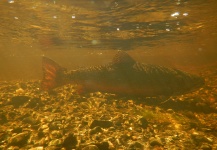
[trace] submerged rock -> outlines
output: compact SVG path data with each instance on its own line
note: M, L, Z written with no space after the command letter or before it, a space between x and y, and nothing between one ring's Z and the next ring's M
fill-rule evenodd
M84 150L99 150L99 148L95 145L89 145L83 148L81 149Z
M138 122L141 127L143 128L147 128L149 123L148 122L146 118L144 117L140 117L142 118L139 118Z
M24 145L28 143L27 142L30 136L30 133L28 132L22 132L24 133L20 133L13 136L9 139L8 144L14 146L19 146L19 147Z
M138 142L134 142L130 144L128 148L130 150L144 150L144 145Z
M102 131L101 127L97 126L95 127L92 129L91 129L89 133L91 134L95 134L99 132L103 132Z
M108 128L112 126L113 126L113 122L104 120L93 120L90 125L90 127L91 129L97 126L98 126L102 128Z
M153 146L162 146L163 144L161 140L159 139L161 138L151 137L149 140L150 145Z
M77 137L72 133L69 133L63 141L62 146L66 148L66 149L70 149L75 148L78 143Z
M17 108L18 107L22 105L27 102L28 102L28 100L32 97L24 96L14 96L16 97L12 97L9 103L10 104Z

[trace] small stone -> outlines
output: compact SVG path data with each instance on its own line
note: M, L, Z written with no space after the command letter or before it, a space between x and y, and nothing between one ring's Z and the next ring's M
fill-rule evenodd
M21 133L23 130L23 128L21 127L16 127L11 131L14 133Z
M89 133L91 134L95 134L99 132L103 132L102 131L101 127L97 126L98 127L93 127L95 128L91 129Z
M201 145L200 149L203 150L212 150L212 147L208 144L205 143Z
M37 120L34 118L30 116L25 118L21 121L24 123L27 123L33 125L37 123Z
M84 150L99 150L99 148L95 145L89 145L83 148L81 149Z
M16 97L12 97L10 102L8 103L10 104L14 106L14 107L18 107L22 105L27 102L29 102L27 101L31 98L27 96L14 96Z
M99 150L109 150L109 143L107 142L100 142L102 143L97 143L96 146L97 146Z
M173 109L167 109L167 112L170 113L174 113Z
M21 146L26 144L30 136L31 135L27 132L25 132L17 134L9 139L9 143L7 144L11 145L16 146Z
M113 126L113 122L104 120L93 120L90 125L90 127L91 129L98 126L102 128L108 128L112 126Z
M196 144L198 144L202 142L211 143L213 143L213 140L210 138L205 137L202 133L199 133L195 131L195 133L194 131L191 135L191 137Z
M61 131L57 130L53 130L50 134L50 137L51 139L60 138L63 136Z
M50 141L48 145L51 146L58 146L62 144L62 140L60 139L55 139L51 141Z
M148 122L146 118L144 117L140 117L142 118L139 118L138 122L141 127L143 128L147 128L149 123Z
M81 102L79 106L81 107L79 108L88 109L90 108L90 104L86 102Z
M32 98L32 100L31 98L25 106L26 107L31 108L35 108L37 105L39 107L43 105L40 98Z
M44 147L42 146L37 146L39 147L34 147L28 150L44 150Z
M58 146L47 146L45 150L59 150L62 149Z
M64 140L62 146L66 148L67 149L71 149L76 147L77 143L78 143L77 138L73 133L72 133L68 134L68 135Z
M129 136L131 135L123 134L121 135L120 136L119 141L123 144L127 142L129 140L130 140L131 137Z
M0 112L0 124L3 124L7 122L8 121L7 117L7 113L3 112Z
M162 146L163 145L160 139L161 138L151 137L149 140L150 145L153 146Z
M130 144L129 147L130 150L135 150L133 149L138 150L144 150L144 145L138 142L134 142Z
M17 146L11 146L6 149L8 150L17 150L21 149Z
M25 92L22 88L18 88L16 91L16 94L23 94Z

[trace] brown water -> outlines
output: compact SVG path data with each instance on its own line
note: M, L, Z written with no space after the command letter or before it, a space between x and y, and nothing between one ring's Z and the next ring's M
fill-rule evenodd
M204 69L213 69L217 63L217 0L194 0L190 1L186 0L166 0L162 1L154 0L67 0L56 1L52 0L2 0L0 4L0 80L37 79L41 79L41 56L44 55L50 57L64 66L71 69L83 66L99 65L108 63L116 52L118 50L125 50L137 60L142 62L156 64L173 67L200 74Z

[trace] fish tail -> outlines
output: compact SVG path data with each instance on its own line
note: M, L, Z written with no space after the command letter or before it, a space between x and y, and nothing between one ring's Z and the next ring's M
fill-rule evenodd
M42 62L43 78L41 84L41 89L47 91L49 91L55 88L64 84L64 72L66 69L62 67L58 64L52 60L46 57L44 57L42 58Z

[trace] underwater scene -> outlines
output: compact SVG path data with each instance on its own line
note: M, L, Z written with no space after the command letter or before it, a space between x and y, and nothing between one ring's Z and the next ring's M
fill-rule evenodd
M0 150L217 150L217 19L217 0L79 0L2 0L0 4L0 115Z

